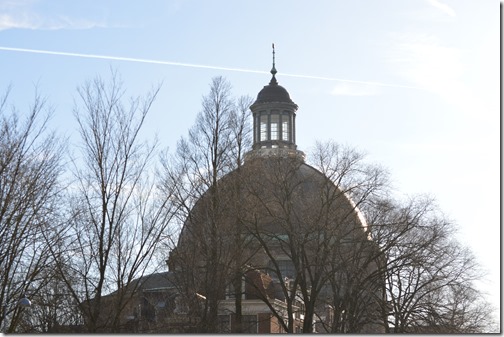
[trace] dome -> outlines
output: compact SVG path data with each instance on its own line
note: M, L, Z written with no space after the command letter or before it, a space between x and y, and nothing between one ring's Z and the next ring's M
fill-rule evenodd
M258 94L257 98L254 104L260 103L273 102L281 102L295 104L291 99L289 94L285 88L272 81L269 85L264 86L262 90Z
M258 157L247 161L239 171L234 171L221 178L217 184L218 196L213 196L209 190L197 201L183 227L175 253L185 261L184 255L191 259L195 256L206 256L209 247L218 246L223 261L232 261L234 257L233 238L238 228L241 235L253 237L259 233L278 238L316 231L329 233L339 240L365 236L365 224L359 216L354 204L340 188L336 186L319 171L298 158L275 157L263 158ZM252 248L248 261L256 266L261 267L268 263L268 258ZM281 207L281 202L287 200L292 213L287 214L285 209ZM211 237L216 234L218 241L212 241ZM188 264L180 261L178 266ZM218 199L218 205L213 203Z

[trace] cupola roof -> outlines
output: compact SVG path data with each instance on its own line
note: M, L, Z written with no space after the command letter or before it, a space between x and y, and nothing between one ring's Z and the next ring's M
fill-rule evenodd
M260 103L275 102L284 102L294 104L294 103L291 99L289 94L286 89L278 84L275 79L274 74L272 78L269 85L264 86L262 90L258 93L257 98L254 104Z

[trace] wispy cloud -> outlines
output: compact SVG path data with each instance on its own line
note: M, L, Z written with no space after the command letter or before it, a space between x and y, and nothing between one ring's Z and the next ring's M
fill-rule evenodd
M0 46L0 50L6 51L53 55L86 58L132 62L165 65L187 67L212 69L228 71L242 72L264 74L269 72L258 70L210 65L197 64L149 59L115 56L66 52L32 49L7 47ZM378 86L385 87L391 87L413 89L423 89L418 87L396 84L385 83L372 81L364 81L344 79L338 78L307 75L286 73L282 73L282 76L333 81L349 84L353 84L354 92L358 86L368 86L368 95L370 88ZM362 87L360 92L364 93Z
M457 15L456 14L453 8L452 8L446 4L439 2L441 1L435 0L427 0L430 5L440 10L446 14L453 17Z
M0 31L3 30L17 28L26 28L31 29L35 28L40 20L38 16L31 12L30 8L33 6L33 0L22 0L16 1L10 0L0 1Z
M19 13L15 14L0 14L0 30L15 29L30 29L34 30L38 29L43 30L74 29L86 29L102 27L107 27L104 23L81 19L74 19L69 17L61 16L53 18L47 18L31 13Z
M34 30L38 29L45 30L70 29L88 29L98 27L104 27L107 25L103 22L87 19L75 18L64 15L50 14L44 14L37 12L34 8L36 1L32 0L24 0L12 1L7 0L0 2L0 31L10 29L30 29Z
M16 28L34 28L34 24L33 21L28 18L18 15L15 18L13 15L7 14L0 14L0 31L3 30L11 29Z

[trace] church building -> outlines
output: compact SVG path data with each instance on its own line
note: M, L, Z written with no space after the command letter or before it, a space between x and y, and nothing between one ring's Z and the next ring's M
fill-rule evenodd
M253 147L245 156L244 164L222 178L197 201L184 225L176 248L170 254L169 269L179 276L178 282L185 285L187 308L202 318L203 325L211 331L260 333L281 332L383 332L383 293L381 280L377 272L376 247L368 237L365 220L344 189L306 162L304 153L296 148L296 114L298 107L292 100L287 90L278 84L274 50L270 83L262 88L250 108L253 120ZM348 327L342 327L343 322L350 322Z

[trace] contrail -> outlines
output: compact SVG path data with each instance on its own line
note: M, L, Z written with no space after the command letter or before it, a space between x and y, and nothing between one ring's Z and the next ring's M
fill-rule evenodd
M194 64L177 62L156 60L144 59L125 57L114 56L100 55L88 54L65 52L42 50L28 49L22 48L0 47L0 50L9 51L55 55L62 56L68 56L86 58L101 59L110 60L125 61L141 63L145 63L167 65L188 67L197 68L215 69L218 70L235 71L253 73L268 73L265 71L260 71L244 69L216 66Z
M132 62L154 64L176 66L196 68L201 68L219 70L250 73L265 74L270 73L266 71L218 66L196 64L179 62L156 60L136 58L115 56L89 54L66 52L44 50L20 48L8 47L4 47L0 46L0 50L8 51L54 55L98 59L111 60ZM335 81L351 83L389 87L395 87L413 89L421 89L423 88L403 85L390 84L378 82L352 80L336 78L318 76L294 74L282 73L282 76L294 77L330 81Z

